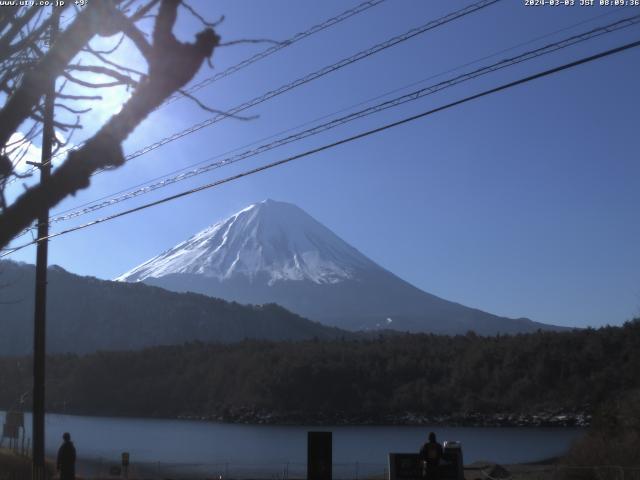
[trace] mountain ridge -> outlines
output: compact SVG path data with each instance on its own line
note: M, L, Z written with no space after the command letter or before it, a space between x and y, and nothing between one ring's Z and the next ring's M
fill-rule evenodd
M143 282L176 291L191 291L242 303L260 304L274 302L302 316L328 325L351 330L372 330L386 328L403 331L457 334L472 330L479 334L524 333L544 329L559 330L564 328L535 322L526 318L506 318L446 300L421 290L374 262L297 206L268 199L251 205L216 223L117 278L118 281Z
M47 320L47 351L51 353L89 353L101 350L136 350L150 346L173 345L195 341L221 343L233 343L247 339L264 340L290 340L350 338L351 334L310 321L274 304L255 306L237 304L195 293L179 293L140 283L131 284L75 275L58 266L51 266L48 271ZM35 269L34 265L0 260L0 281L4 287L0 289L0 327L4 333L0 337L0 355L26 354L32 351Z

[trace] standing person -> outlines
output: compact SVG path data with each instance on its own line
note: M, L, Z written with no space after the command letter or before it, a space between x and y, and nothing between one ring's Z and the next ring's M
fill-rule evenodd
M75 471L76 451L74 445L68 432L63 433L63 443L58 452L57 459L57 469L60 474L60 480L75 480Z
M423 465L423 475L429 480L437 480L438 476L438 466L442 457L443 448L436 440L436 436L434 432L429 432L428 441L422 447L420 451L420 459Z

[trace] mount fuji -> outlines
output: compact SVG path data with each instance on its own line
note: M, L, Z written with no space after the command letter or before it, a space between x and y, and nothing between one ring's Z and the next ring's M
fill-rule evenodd
M288 203L266 200L245 208L115 279L124 282L142 282L178 292L194 292L238 302L254 304L277 303L298 314L325 324L351 330L387 329L404 331L449 334L465 333L471 330L483 335L529 332L541 329L561 329L555 326L534 322L525 318L512 319L498 316L443 299L420 290L372 261L298 207Z

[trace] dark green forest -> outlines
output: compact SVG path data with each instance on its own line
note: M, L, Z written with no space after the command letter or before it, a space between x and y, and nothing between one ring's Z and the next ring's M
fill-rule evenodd
M102 352L81 356L70 354L50 356L47 369L47 398L49 411L83 414L170 417L188 416L235 421L300 421L321 420L353 422L380 421L409 412L425 416L511 413L533 415L542 412L593 412L602 404L640 386L640 318L619 327L488 337L473 334L450 336L406 334L356 340L281 342L249 341L233 344L188 343L182 346L155 347L135 352ZM14 408L21 394L30 390L31 362L28 357L0 357L0 409Z

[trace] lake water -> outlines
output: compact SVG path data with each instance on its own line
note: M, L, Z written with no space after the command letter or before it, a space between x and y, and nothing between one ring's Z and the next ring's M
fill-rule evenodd
M94 417L50 414L46 416L46 455L53 457L60 443L63 431L70 432L81 460L80 472L119 464L120 453L126 451L131 455L132 466L161 469L172 465L178 469L193 469L234 477L261 474L266 478L283 477L282 472L289 472L291 476L304 471L306 463L306 435L309 430L333 431L334 478L357 478L368 473L384 472L389 452L417 452L430 430L436 431L439 440L457 440L462 442L465 464L485 460L505 464L535 461L563 454L584 430L577 428L491 428L380 426L343 426L327 427L238 425L196 421ZM25 417L27 436L31 436L31 417L28 413Z

